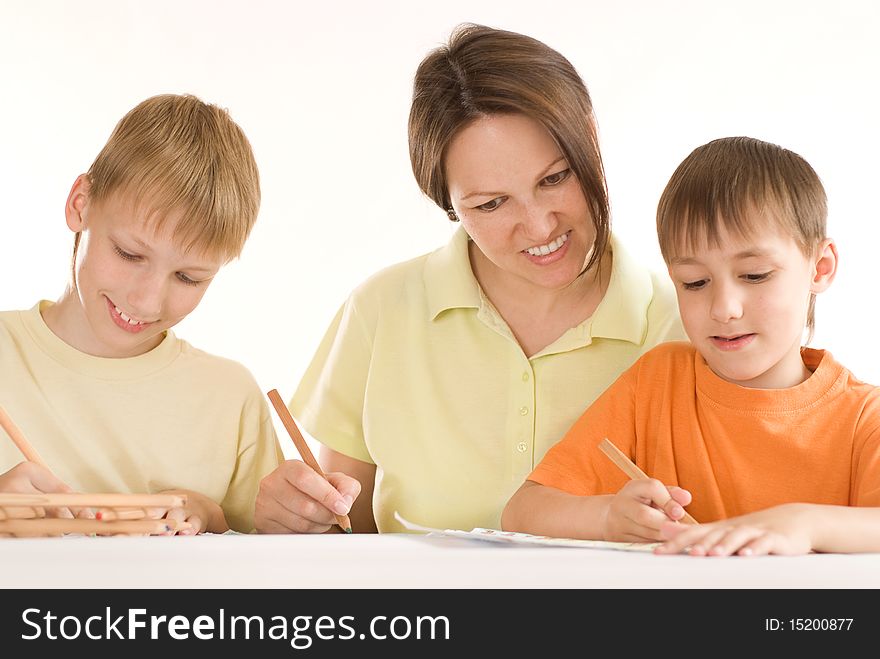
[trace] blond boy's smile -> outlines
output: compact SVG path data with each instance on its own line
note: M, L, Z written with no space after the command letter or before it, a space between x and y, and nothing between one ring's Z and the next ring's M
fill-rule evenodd
M107 302L111 317L116 325L125 331L136 334L146 329L152 323L135 319L127 314L118 307L110 298L105 296Z

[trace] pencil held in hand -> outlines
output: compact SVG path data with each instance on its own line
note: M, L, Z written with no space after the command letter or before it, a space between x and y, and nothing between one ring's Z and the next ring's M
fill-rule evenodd
M11 418L2 406L0 406L0 424L27 461L34 462L47 470L51 471L36 451L27 440L24 435Z
M599 444L599 449L608 457L632 480L646 480L650 478L606 437ZM694 524L699 524L686 510L680 521L685 523Z
M275 388L267 393L268 397L304 462L323 478L326 480L326 477L299 430L291 414ZM353 533L349 516L335 514L337 523L345 533Z

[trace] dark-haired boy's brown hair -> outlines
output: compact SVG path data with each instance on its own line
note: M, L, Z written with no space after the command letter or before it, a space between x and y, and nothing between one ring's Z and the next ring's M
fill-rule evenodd
M657 213L657 232L663 259L669 264L681 249L696 250L703 245L717 247L722 228L732 234L745 237L758 235L768 230L781 232L792 237L804 255L812 259L818 246L826 237L827 203L825 190L817 174L803 157L778 145L747 137L730 137L715 140L695 149L675 170L660 198ZM811 295L806 325L811 337L815 326L815 295Z

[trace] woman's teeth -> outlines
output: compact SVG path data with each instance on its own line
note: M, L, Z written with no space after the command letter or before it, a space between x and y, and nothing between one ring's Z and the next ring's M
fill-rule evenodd
M548 255L558 250L568 239L568 233L564 233L555 240L545 245L535 247L531 247L525 250L529 255L537 256Z

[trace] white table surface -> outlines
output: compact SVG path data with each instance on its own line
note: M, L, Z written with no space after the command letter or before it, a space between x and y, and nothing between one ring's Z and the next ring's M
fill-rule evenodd
M0 538L0 588L615 588L880 588L880 554L844 555L814 555L790 557L704 558L592 549L508 546L470 540L401 534L313 536L210 535L195 537L76 537L26 539Z

